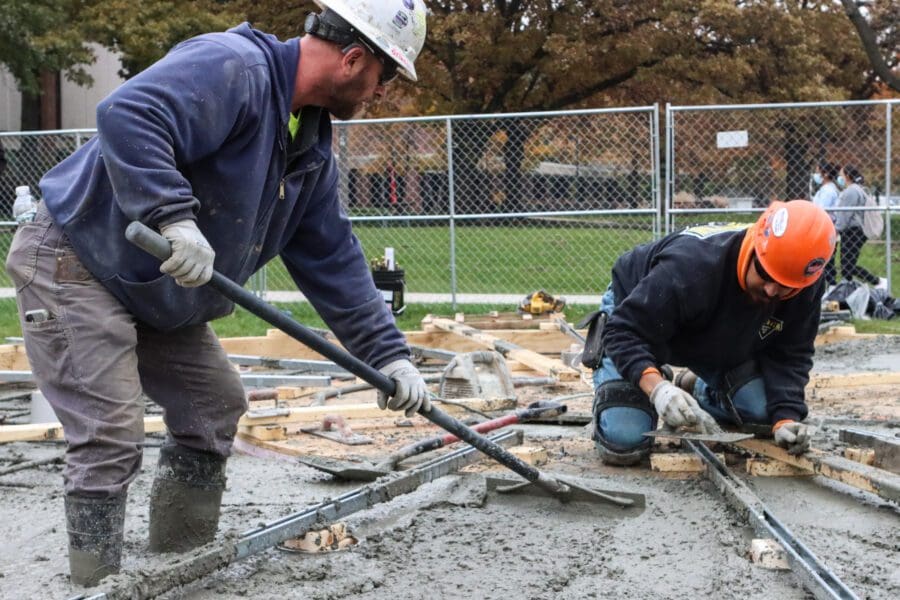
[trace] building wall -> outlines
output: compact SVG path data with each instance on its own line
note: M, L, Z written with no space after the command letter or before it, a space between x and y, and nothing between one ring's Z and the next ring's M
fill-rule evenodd
M92 128L96 126L95 111L97 103L105 97L124 80L117 74L121 66L117 55L99 45L90 44L97 58L95 63L88 66L86 70L93 78L93 86L83 87L67 80L63 76L60 83L61 125L62 129L73 129ZM0 131L19 131L21 122L21 97L14 79L5 67L0 64Z
M0 65L0 131L14 131L19 129L21 121L21 96L18 90L14 79L5 66Z
M87 69L94 80L92 87L85 87L79 86L63 78L61 82L61 128L66 129L96 128L96 122L95 113L97 104L124 81L117 73L121 66L118 55L102 47L95 44L90 45L98 60Z

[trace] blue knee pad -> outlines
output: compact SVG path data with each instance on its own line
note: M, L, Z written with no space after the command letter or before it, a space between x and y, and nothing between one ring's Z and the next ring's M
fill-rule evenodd
M604 462L623 465L634 464L650 452L651 438L643 437L643 433L655 429L657 416L645 394L627 381L619 379L604 382L597 388L593 405L594 432L592 436L596 447Z

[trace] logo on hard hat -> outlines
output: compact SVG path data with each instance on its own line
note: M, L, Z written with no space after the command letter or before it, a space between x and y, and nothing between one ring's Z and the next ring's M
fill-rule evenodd
M826 263L825 259L821 257L817 257L809 261L804 270L804 276L808 277L818 272L823 269Z
M781 208L771 217L771 226L772 232L775 237L782 237L786 230L788 223L788 212L786 208Z
M396 27L401 29L406 27L408 25L409 19L406 13L401 10L396 13L392 20L392 22Z

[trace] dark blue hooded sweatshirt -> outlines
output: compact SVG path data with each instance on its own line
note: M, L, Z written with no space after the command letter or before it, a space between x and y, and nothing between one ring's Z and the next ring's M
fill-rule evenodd
M159 271L160 262L123 238L128 223L136 219L155 229L183 219L195 219L216 253L215 269L239 284L279 254L295 282L346 347L359 358L377 367L408 354L408 349L373 281L361 247L339 202L330 119L326 111L311 111L313 123L305 122L301 133L318 132L318 140L292 158L287 129L300 49L298 38L283 43L244 24L225 32L202 35L179 44L165 58L123 84L97 106L98 135L45 175L41 182L42 196L54 221L64 229L83 264L141 321L162 331L202 323L231 313L234 305L209 287L183 288Z

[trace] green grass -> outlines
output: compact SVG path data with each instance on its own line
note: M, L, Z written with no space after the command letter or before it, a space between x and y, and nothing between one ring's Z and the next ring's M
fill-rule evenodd
M478 226L461 224L456 230L457 293L507 293L523 295L537 289L544 289L555 295L586 294L598 295L607 285L612 264L619 255L636 245L652 238L651 220L644 216L567 218L564 225L554 221L530 221L531 225ZM410 223L357 223L354 227L368 258L380 256L386 246L394 246L400 266L406 271L407 292L450 293L450 232L446 225L426 225ZM213 327L221 337L228 337L264 334L269 325L239 308L234 314L214 322ZM421 319L428 313L451 315L454 311L449 304L408 304L405 313L396 319L403 330L418 330ZM877 240L866 244L860 258L860 264L875 273L883 276L885 268L884 241ZM294 286L280 259L269 264L267 278L269 290L293 290ZM12 301L0 304L0 335L21 336ZM282 305L299 321L314 327L324 327L322 321L306 302ZM894 321L859 321L858 330L869 332L900 333L900 322ZM515 310L513 305L462 305L459 309L471 314ZM894 289L900 288L900 247L895 245L892 260ZM571 305L565 310L569 320L575 322L595 307ZM11 284L4 270L0 269L0 288ZM10 233L0 233L0 247L9 245ZM900 232L899 216L893 219L894 231ZM716 214L703 219L717 220Z
M584 228L555 226L537 227L493 226L460 226L456 228L456 272L458 293L525 293L542 288L554 294L596 294L606 286L613 262L621 254L636 245L651 240L652 236L649 220L630 216L627 221L629 228L596 227ZM451 285L449 228L443 226L401 225L384 226L357 224L354 229L369 259L381 256L385 247L394 247L400 267L404 270L408 292L450 293ZM292 289L291 279L279 259L268 265L267 277L269 289Z

